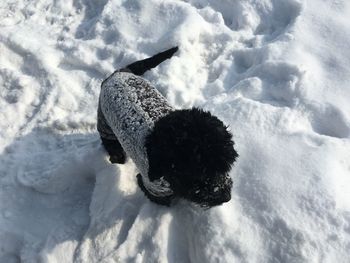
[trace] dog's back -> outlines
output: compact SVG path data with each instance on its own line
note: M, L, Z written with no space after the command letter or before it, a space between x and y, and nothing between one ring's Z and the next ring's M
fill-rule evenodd
M102 83L98 111L98 121L97 126L103 145L110 155L111 162L124 163L126 155L130 156L134 161L143 176L143 180L148 189L154 188L148 179L148 161L144 142L146 137L151 131L156 121L174 110L167 102L165 98L146 80L139 76L158 65L165 60L172 57L179 48L175 47L143 60L135 62L122 69L116 71ZM153 192L157 192L161 195L171 195L172 192L166 187L159 187L164 183L159 183Z

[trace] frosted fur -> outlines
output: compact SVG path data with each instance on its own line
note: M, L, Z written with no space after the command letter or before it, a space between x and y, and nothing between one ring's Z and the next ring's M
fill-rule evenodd
M98 118L98 129L102 137L109 139L118 139L124 150L133 160L141 173L146 188L153 194L157 196L167 196L172 194L172 190L168 187L168 183L163 179L156 181L150 182L148 175L149 168L147 154L145 146L145 137L152 131L154 124L158 119L172 111L172 107L167 102L163 96L144 79L128 72L116 72L102 83L99 101Z

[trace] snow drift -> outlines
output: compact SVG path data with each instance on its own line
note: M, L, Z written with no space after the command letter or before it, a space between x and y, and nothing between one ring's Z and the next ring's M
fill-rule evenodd
M350 98L350 25L348 21L350 5L347 1L249 0L151 0L147 1L135 0L83 0L49 1L5 0L0 3L0 152L0 262L243 262L349 262L350 240ZM101 81L115 69L163 50L178 44L181 50L175 57L145 75L175 107L184 108L195 105L210 110L230 126L240 157L231 174L234 184L231 202L210 210L199 210L184 202L168 208L150 203L137 187L135 167L131 161L124 165L113 165L108 162L95 129L98 94Z

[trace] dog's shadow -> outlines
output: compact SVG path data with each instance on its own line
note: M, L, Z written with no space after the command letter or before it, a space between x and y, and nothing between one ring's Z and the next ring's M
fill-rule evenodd
M75 133L64 135L47 128L35 129L31 132L15 139L5 147L0 157L0 215L6 215L0 226L0 244L4 244L4 247L0 245L0 261L4 262L15 257L21 263L22 257L33 258L33 262L40 261L35 256L41 257L39 252L51 253L58 244L69 240L74 242L79 241L89 223L89 208L91 197L95 183L95 172L92 168L95 164L103 167L106 163L103 152L100 148L97 133L85 134ZM9 237L17 246L7 245ZM73 252L67 250L68 254Z
M212 237L212 230L210 226L212 219L212 213L191 206L187 203L181 202L169 208L151 203L137 186L136 177L137 172L133 163L129 160L124 165L114 165L109 162L106 154L101 145L97 133L85 134L59 134L46 129L38 129L16 140L6 148L1 159L2 176L14 179L8 187L9 195L15 197L6 199L9 212L13 215L6 229L21 229L24 235L16 234L16 240L23 245L9 251L0 252L0 258L6 258L6 254L13 255L37 252L43 260L62 254L76 262L100 262L104 260L135 260L139 257L156 261L162 256L166 257L168 262L189 262L207 258L206 246L208 238ZM36 248L28 245L34 241L25 232L38 236ZM67 242L72 242L75 246L63 246ZM25 218L27 224L22 224L20 218ZM1 232L2 238L6 238L6 233Z

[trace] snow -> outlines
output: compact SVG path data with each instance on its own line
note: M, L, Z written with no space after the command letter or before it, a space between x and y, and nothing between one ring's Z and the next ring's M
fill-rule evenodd
M350 106L348 102L350 95L350 26L348 22L350 3L345 0L241 0L148 0L83 0L51 1L5 0L0 3L0 262L241 262L350 262ZM186 108L194 105L210 110L230 126L240 156L231 173L234 183L231 202L209 210L200 210L183 201L170 208L159 206L148 201L136 184L136 168L130 159L126 165L111 165L101 145L96 130L96 109L101 81L116 69L169 48L178 44L181 50L173 57L145 75L176 108Z

